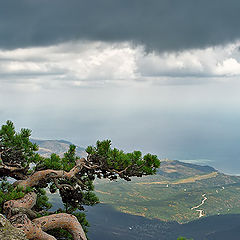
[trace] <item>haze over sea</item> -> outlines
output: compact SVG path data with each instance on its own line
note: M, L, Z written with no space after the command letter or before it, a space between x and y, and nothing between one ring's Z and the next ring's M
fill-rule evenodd
M150 152L156 154L161 158L185 160L198 160L197 163L210 165L226 173L240 174L240 130L239 126L240 120L239 108L240 104L240 98L238 94L239 84L235 82L227 83L214 83L202 85L152 86L141 88L133 86L127 87L114 87L107 86L97 89L43 89L36 91L19 90L15 92L9 89L0 95L1 104L1 123L8 119L13 120L18 128L25 127L32 129L34 138L47 139L64 139L84 147L95 143L97 139L111 139L114 146L121 148L126 151L131 151L138 149L145 153ZM4 99L8 98L8 105L4 104Z

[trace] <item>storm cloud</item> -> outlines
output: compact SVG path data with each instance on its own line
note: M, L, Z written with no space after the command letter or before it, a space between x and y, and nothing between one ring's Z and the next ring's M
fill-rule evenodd
M119 1L105 0L43 0L39 1L25 0L0 0L0 48L5 49L23 48L37 46L46 46L69 41L80 40L112 42L122 42L126 41L135 44L140 44L145 46L147 50L153 50L161 52L197 48L204 48L209 46L222 45L232 42L240 38L240 31L239 27L240 17L240 2L237 0L171 0L123 0Z

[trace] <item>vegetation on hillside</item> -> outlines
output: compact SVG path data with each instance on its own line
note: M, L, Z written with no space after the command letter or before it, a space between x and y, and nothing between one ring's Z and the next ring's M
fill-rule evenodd
M203 210L202 216L208 216L224 214L233 214L240 213L240 177L236 176L231 176L223 174L210 167L203 167L192 164L187 164L177 161L162 161L161 166L156 175L150 176L146 176L142 178L133 178L131 182L118 181L110 184L108 181L97 182L95 189L97 195L102 203L110 204L116 209L122 212L146 217L151 219L155 218L165 221L176 221L179 223L185 223L200 218L200 212L196 210ZM203 201L206 196L207 200L199 208L191 209L197 206Z

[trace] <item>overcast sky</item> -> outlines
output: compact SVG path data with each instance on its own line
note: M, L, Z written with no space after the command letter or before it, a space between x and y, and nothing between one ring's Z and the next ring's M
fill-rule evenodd
M160 158L164 157L187 160L203 159L211 165L227 172L240 173L240 131L239 127L240 117L240 78L240 2L236 0L136 0L43 0L39 1L25 0L0 0L0 120L2 124L8 119L13 120L18 129L24 126L33 130L33 137L44 139L65 139L84 147L95 143L97 139L112 139L113 145L128 151L136 149L157 154Z

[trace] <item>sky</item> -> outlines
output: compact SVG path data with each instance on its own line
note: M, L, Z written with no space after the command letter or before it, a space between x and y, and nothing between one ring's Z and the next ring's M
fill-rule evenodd
M236 0L116 0L43 0L39 1L25 0L0 0L0 121L3 125L8 119L13 121L18 130L23 127L32 129L32 137L42 139L64 139L84 147L92 145L99 139L111 139L114 147L121 148L125 151L141 150L145 153L150 152L162 158L189 160L211 165L227 173L240 174L240 127L240 94L240 31L239 27L240 17L240 2Z

